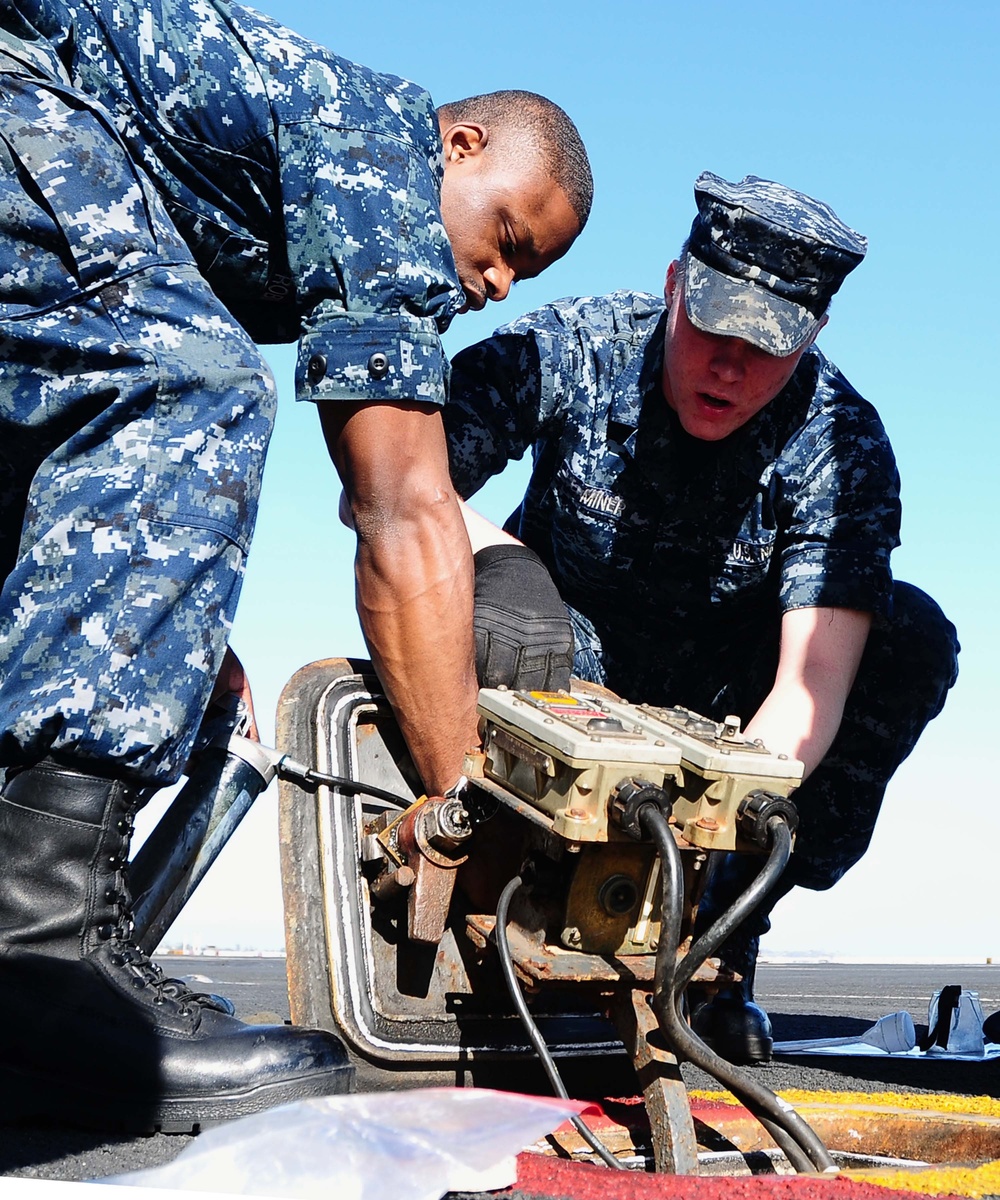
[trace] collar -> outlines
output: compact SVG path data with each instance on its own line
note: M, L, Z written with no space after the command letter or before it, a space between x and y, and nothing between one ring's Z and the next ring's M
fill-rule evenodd
M636 436L643 408L647 398L666 407L661 388L664 337L667 313L665 307L657 320L633 343L628 359L616 380L608 412L609 435L634 457Z

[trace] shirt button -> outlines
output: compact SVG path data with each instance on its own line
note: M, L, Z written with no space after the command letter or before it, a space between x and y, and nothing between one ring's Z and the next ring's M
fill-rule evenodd
M325 356L321 354L316 354L311 357L307 366L307 381L314 386L325 378L327 367L327 360Z
M387 356L381 352L374 352L368 360L368 369L370 374L374 379L379 380L383 379L388 373L389 367L389 362Z

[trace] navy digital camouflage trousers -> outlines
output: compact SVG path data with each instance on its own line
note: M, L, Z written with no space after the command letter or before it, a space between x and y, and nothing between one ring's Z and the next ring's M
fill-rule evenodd
M31 762L48 753L79 768L162 785L180 775L221 662L237 602L275 405L274 383L257 350L205 285L152 189L133 165L104 110L26 55L5 56L0 42L0 592L0 766Z
M794 795L800 818L794 852L773 900L795 885L817 890L831 887L867 851L888 781L913 748L924 728L940 711L957 674L958 643L954 627L931 598L911 584L895 582L891 617L875 619L838 734L824 759ZM735 713L746 726L772 687L777 663L778 619L770 637L748 649L744 673L721 691L708 715L718 720ZM576 645L574 672L582 678L604 683L600 644L590 622L571 609ZM738 861L719 874L720 894L713 897L712 909L719 912L745 889L761 864L755 855L731 855ZM686 704L680 695L668 702Z

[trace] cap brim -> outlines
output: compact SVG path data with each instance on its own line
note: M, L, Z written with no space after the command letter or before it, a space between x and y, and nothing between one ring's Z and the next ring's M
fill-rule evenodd
M801 306L778 296L763 286L723 274L709 267L689 253L685 259L684 292L687 315L696 327L709 333L740 338L775 356L784 357L792 354L809 344L821 327L823 321Z

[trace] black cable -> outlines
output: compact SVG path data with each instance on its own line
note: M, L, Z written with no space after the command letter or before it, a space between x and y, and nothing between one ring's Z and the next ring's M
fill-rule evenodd
M344 777L326 774L311 768L300 768L298 764L287 764L280 760L276 768L278 776L300 783L308 783L333 787L352 794L363 794L395 804L402 808L408 808L413 802L412 798L408 798L376 786L360 782Z
M679 853L664 816L652 803L640 809L640 819L656 842L663 866L660 943L656 958L654 1006L664 1034L684 1056L726 1086L754 1114L798 1171L836 1169L827 1149L804 1120L792 1108L782 1109L780 1099L767 1089L744 1078L696 1037L679 1012L679 998L696 970L757 905L784 869L791 850L791 836L783 819L775 816L767 823L773 846L764 868L740 899L694 944L679 966L677 960L683 898ZM495 932L502 970L512 1001L556 1094L565 1100L570 1098L550 1052L528 1009L515 975L506 932L510 900L523 880L517 875L505 888L498 903ZM382 788L346 778L278 762L277 773L295 781L337 788L351 794L365 794L406 809L413 800ZM583 1139L607 1165L620 1170L628 1169L607 1149L579 1116L569 1118Z
M654 1006L661 1029L672 1049L722 1082L727 1082L705 1056L713 1053L693 1033L679 1012L679 997L682 993L677 957L680 940L684 899L683 878L678 850L664 815L652 804L639 809L639 822L656 843L661 863L661 929L654 974ZM812 1170L812 1164L794 1138L778 1129L776 1133L751 1104L746 1105L761 1122L798 1171Z
M687 986L702 963L714 953L745 920L769 892L785 869L791 854L792 842L791 833L786 822L779 817L772 817L766 826L771 836L771 846L764 866L748 888L691 947L678 968L676 987L681 990Z
M678 851L665 817L652 804L639 809L639 822L653 838L660 857L662 873L661 896L661 929L655 969L654 1005L660 1025L671 1047L721 1082L728 1083L709 1057L712 1051L694 1035L678 1011L679 975L677 956L682 922L683 900L683 883ZM813 1165L794 1139L779 1130L777 1134L761 1120L796 1170L811 1170ZM760 1120L762 1113L751 1104L746 1105Z
M517 980L506 932L510 902L514 894L524 881L519 874L511 879L504 889L499 900L496 914L495 937L503 975L512 1000L532 1045L541 1062L553 1089L560 1098L568 1100L570 1097L548 1048L529 1011ZM576 1130L606 1165L621 1170L628 1170L604 1145L577 1114L569 1117Z
M653 1005L664 1036L675 1051L715 1078L732 1092L760 1122L798 1172L837 1170L828 1151L810 1126L788 1105L768 1089L744 1077L730 1064L710 1050L692 1031L680 1013L680 975L676 960L683 900L682 870L679 851L666 819L654 804L646 804L639 811L639 821L656 843L662 869L661 938L656 957Z

